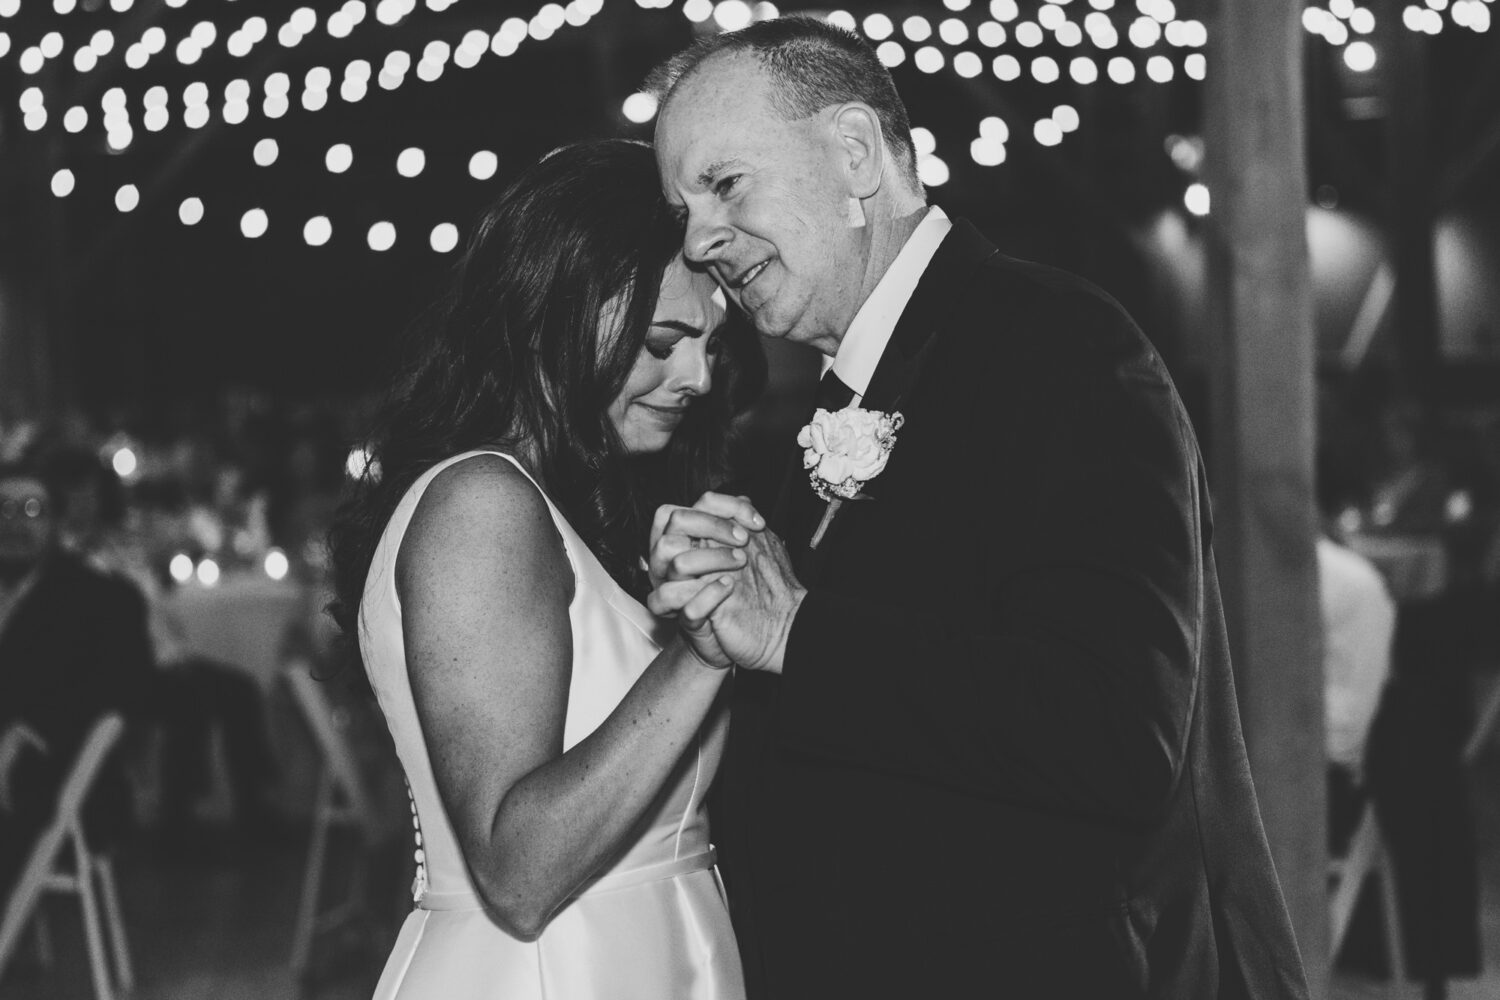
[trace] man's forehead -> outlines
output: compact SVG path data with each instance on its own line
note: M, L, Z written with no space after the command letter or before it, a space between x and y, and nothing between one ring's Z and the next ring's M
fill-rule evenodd
M681 131L694 132L703 127L706 119L732 116L738 119L767 110L768 80L754 56L742 53L721 53L710 57L687 74L672 92L658 124L658 131L675 138L674 133Z

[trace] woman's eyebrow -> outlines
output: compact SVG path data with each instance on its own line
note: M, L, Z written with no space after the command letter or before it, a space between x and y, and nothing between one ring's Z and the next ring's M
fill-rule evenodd
M660 327L676 330L689 337L701 337L705 331L701 328L680 320L661 320L652 322L652 327Z

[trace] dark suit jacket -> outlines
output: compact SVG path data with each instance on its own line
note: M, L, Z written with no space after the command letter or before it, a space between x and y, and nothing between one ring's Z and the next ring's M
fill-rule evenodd
M49 744L46 756L26 753L12 778L21 822L44 823L50 818L56 792L93 724L108 710L132 714L144 696L153 671L145 604L136 586L122 579L97 572L71 555L59 552L49 557L34 584L0 633L0 731L18 721L28 724ZM104 821L103 826L118 827L125 817L124 787L112 762L91 803L90 815Z
M805 545L822 511L797 464L777 519L810 592L793 623L781 678L739 672L717 838L753 997L1239 998L1306 997L1306 987L1256 805L1237 712L1210 540L1212 527L1202 465L1188 419L1159 356L1118 304L1077 277L1001 256L970 225L959 221L931 262L882 359L862 405L906 415L887 469L865 489L871 498L846 503L814 554Z

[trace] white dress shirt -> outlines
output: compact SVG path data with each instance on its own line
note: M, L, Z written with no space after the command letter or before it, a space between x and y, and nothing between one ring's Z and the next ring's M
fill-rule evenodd
M1331 761L1360 772L1366 739L1391 668L1391 648L1397 609L1378 570L1367 558L1322 536L1316 544L1324 644L1324 668L1327 753Z
M852 405L859 406L875 370L902 313L927 267L942 241L952 227L952 223L940 207L931 206L852 320L831 363L836 375L855 392ZM829 363L825 360L823 371L827 370Z

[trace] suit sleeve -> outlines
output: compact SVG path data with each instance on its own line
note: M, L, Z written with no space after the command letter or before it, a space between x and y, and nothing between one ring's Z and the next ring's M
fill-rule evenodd
M961 791L1136 825L1151 823L1165 809L1182 770L1197 684L1205 602L1204 553L1207 515L1196 445L1166 372L1139 335L1119 335L1129 319L1115 313L1117 328L1085 364L1070 356L1032 381L1023 406L1037 416L1030 442L1005 455L996 488L1010 490L1003 517L974 516L955 498L947 516L968 526L951 557L957 562L984 558L982 614L921 611L900 604L863 601L825 590L810 591L792 626L784 667L777 725L785 748L953 787Z

